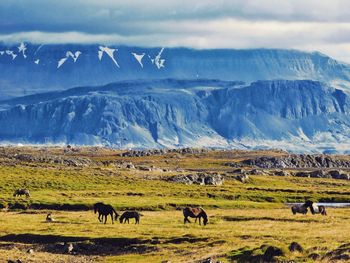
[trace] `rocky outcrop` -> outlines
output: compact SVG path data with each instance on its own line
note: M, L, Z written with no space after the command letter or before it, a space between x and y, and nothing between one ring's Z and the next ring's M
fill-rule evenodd
M275 157L259 157L254 159L250 159L244 160L240 163L241 165L257 167L266 169L271 168L350 168L350 160L345 160L337 158L333 156L327 155L299 155L293 154L291 155ZM238 165L235 163L228 163L227 165L236 167Z
M161 155L169 153L188 154L197 154L204 153L208 151L207 149L203 149L185 148L181 148L179 149L158 149L138 150L131 150L120 154L121 157L141 157L148 156Z
M20 162L35 163L42 163L59 164L67 166L79 167L82 166L87 166L91 164L91 160L86 158L78 157L69 157L61 156L45 155L35 156L37 155L23 154L16 154L8 156L7 157L7 158L20 161Z
M188 185L196 184L201 185L214 185L218 186L223 184L224 180L223 176L217 173L197 173L193 174L188 174L186 175L182 174L173 176L167 179L167 181L179 183L182 183Z

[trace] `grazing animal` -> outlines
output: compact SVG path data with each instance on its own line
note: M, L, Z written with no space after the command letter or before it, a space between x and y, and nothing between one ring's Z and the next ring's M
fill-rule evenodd
M125 211L120 217L120 223L121 223L125 222L124 223L128 222L129 224L129 219L132 218L136 219L135 220L135 224L139 224L141 214L139 212L133 211Z
M304 204L298 205L293 205L291 208L291 210L294 215L298 213L305 214L307 214L308 208L308 207L312 206L313 202L308 200L308 202L307 200Z
M199 208L186 207L183 211L184 219L184 225L186 222L191 223L188 218L188 217L195 218L195 223L197 222L197 218L199 221L199 225L201 225L201 220L203 217L203 223L205 226L208 222L208 217L206 213L203 208L199 207Z
M14 197L19 196L25 195L28 199L30 197L30 193L28 189L17 189L14 193L13 195Z
M315 204L313 204L310 206L310 210L313 215L316 214L320 214L326 216L327 214L325 206L321 205L319 206Z
M46 222L51 222L55 221L54 218L53 218L51 213L48 213L46 217Z
M98 211L98 219L101 223L102 222L104 217L104 224L106 224L107 218L109 214L111 216L112 224L114 224L114 220L113 215L115 215L115 220L117 220L119 215L114 209L111 205L108 205L101 202L97 203L95 203L93 207L94 207L94 211L95 215Z

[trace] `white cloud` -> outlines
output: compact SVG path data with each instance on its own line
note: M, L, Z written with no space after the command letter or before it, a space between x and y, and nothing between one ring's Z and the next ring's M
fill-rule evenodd
M0 22L5 26L0 29L0 41L11 42L29 41L40 43L107 43L146 46L184 46L198 48L293 48L309 50L317 50L334 56L338 59L350 62L350 2L346 0L258 0L219 0L215 1L209 0L174 0L160 1L152 0L148 1L136 0L131 1L117 0L79 0L73 1L63 0L55 2L40 0L32 0L27 5L23 2L7 1L1 3L0 16Z

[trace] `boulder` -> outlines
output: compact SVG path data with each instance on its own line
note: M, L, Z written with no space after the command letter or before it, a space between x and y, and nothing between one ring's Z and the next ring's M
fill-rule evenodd
M202 185L214 185L218 186L223 184L224 180L224 179L221 174L213 173L196 173L194 174L190 174L184 175L182 174L173 176L167 179L167 180L172 182L183 183L189 185L195 184Z

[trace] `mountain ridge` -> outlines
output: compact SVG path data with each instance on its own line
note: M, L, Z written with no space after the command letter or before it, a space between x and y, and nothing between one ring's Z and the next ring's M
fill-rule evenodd
M144 80L169 78L182 79L203 79L237 80L249 83L259 80L286 79L292 80L309 79L322 81L340 88L348 89L350 81L350 66L345 63L339 62L319 52L307 52L296 50L270 49L208 49L168 48L147 48L112 45L108 46L75 44L41 45L30 44L16 45L0 45L0 87L5 96L19 96L53 90L62 90L78 86L104 85L110 83L123 80L146 79ZM137 59L133 53L139 55ZM18 52L20 47L23 52Z
M196 147L245 148L278 147L293 151L299 151L308 147L305 151L318 152L346 151L339 146L347 147L350 133L350 93L317 81L305 80L291 81L287 80L259 81L244 85L240 82L229 82L214 80L188 81L167 80L128 82L119 82L99 88L95 86L93 91L82 88L71 90L70 96L61 96L43 101L30 102L17 105L13 104L0 111L0 124L3 128L0 132L0 141L5 142L36 143L69 143L81 145L105 145L118 148L152 148L192 146Z

